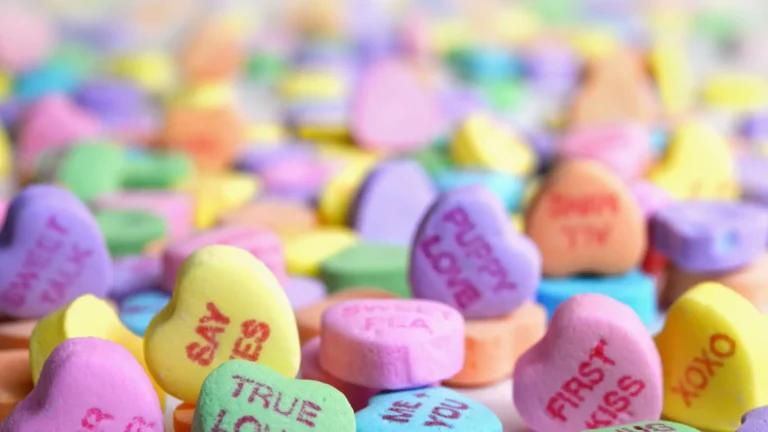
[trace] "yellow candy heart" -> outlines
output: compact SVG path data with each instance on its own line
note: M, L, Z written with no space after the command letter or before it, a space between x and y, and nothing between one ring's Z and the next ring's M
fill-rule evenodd
M711 127L699 121L690 121L680 126L675 133L663 160L651 170L649 177L651 181L677 199L735 199L739 194L738 181L736 175L734 154L728 143L721 134Z
M12 148L10 142L6 133L4 129L0 125L0 177L5 177L9 175L11 171L13 157Z
M459 129L450 145L450 156L457 165L485 169L517 175L529 175L536 167L536 156L533 150L511 132L484 115L475 114L466 119Z
M131 80L143 88L151 92L158 93L167 93L173 88L176 82L175 71L175 66L172 58L168 55L160 51L145 51L130 54L115 59L110 66L111 71L117 76Z
M321 194L318 205L318 211L324 223L331 225L345 225L347 221L347 214L351 203L359 187L362 183L373 165L373 163L365 161L366 162L350 163L337 174L327 182Z
M257 123L248 126L247 137L249 141L259 143L267 143L276 145L280 145L288 137L288 133L283 126L277 123L263 122L265 123Z
M284 376L292 378L297 374L300 361L300 346L294 315L286 295L269 269L249 253L239 248L218 245L198 249L185 260L180 270L171 301L151 322L145 334L145 347L148 366L154 377L168 393L186 402L196 402L205 377L219 365L229 359L245 359L267 366Z
M720 284L709 282L698 285L687 292L674 303L669 310L665 326L655 340L663 363L664 401L663 413L667 418L703 429L718 431L733 431L739 427L741 416L749 410L768 404L768 346L764 341L768 328L768 323L750 302L732 290Z
M759 75L724 73L713 77L706 83L704 90L704 99L710 104L716 107L739 112L750 111L762 108L768 103L768 80Z
M188 106L205 108L212 107L232 106L235 102L235 96L233 84L228 82L211 82L207 83L196 84L182 89L171 99L170 104L175 105Z
M348 90L343 82L338 76L331 73L317 72L295 72L283 78L285 79L281 82L280 90L284 97L295 100L300 99L325 100L342 98Z
M351 230L341 227L326 227L288 239L285 244L286 263L289 273L298 275L315 276L319 275L320 264L326 259L338 253L352 245L357 241L355 235Z
M682 45L667 40L663 40L656 43L650 53L650 64L655 76L660 95L665 108L668 113L677 114L685 112L691 108L695 100L695 92L696 88L693 74L686 50Z
M257 179L251 175L238 173L215 173L213 174L200 174L189 181L178 186L179 189L190 192L195 197L195 225L200 229L208 228L214 225L223 213L240 208L252 199L259 189L260 185Z
M142 338L133 333L123 325L114 309L109 303L90 294L86 294L74 300L70 304L51 313L39 321L35 327L30 337L29 355L33 382L37 383L45 361L54 349L62 342L70 338L85 337L96 337L112 341L122 346L132 354L142 366L150 377L145 359L144 348ZM153 380L153 384L161 404L164 408L166 396L162 388Z

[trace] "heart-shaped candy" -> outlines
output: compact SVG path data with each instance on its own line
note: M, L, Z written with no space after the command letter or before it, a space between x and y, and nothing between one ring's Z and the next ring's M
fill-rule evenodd
M194 203L192 197L187 194L172 191L160 190L140 190L136 191L126 191L101 197L91 204L96 210L119 209L141 210L154 213L164 218L169 231L168 236L174 239L181 238L190 234L192 230Z
M525 218L525 231L540 249L543 260L543 273L548 276L557 277L583 273L614 274L624 273L635 267L641 262L646 246L646 225L642 212L627 186L605 167L593 161L573 160L561 163L542 186L531 203Z
M685 270L698 273L727 271L736 269L752 263L762 255L768 242L768 213L763 206L742 202L710 201L695 201L691 200L674 203L656 212L651 221L651 244L677 265Z
M720 431L732 431L739 427L742 414L752 409L768 404L768 371L764 367L768 362L768 347L763 342L764 335L768 332L768 322L749 301L730 289L717 283L707 282L696 286L687 292L670 307L664 328L656 337L656 343L663 362L664 384L664 414L667 418L707 430Z
M355 432L354 412L344 396L331 386L316 381L285 378L268 367L243 360L231 360L220 365L205 379L195 411L192 432L255 430L264 432L273 431L310 429L319 432Z
M742 426L735 432L764 432L768 430L768 407L762 407L753 409L742 416Z
M168 393L186 402L195 402L206 376L219 365L228 359L242 359L263 364L288 377L294 377L299 370L300 350L297 328L289 301L271 271L247 251L229 246L215 245L201 248L191 254L181 266L171 301L151 322L145 334L146 359L151 372Z
M605 428L595 429L591 429L588 431L597 432L676 432L700 432L696 429L682 424L665 421L644 421L646 422L641 422Z
M97 338L75 338L65 340L52 352L43 369L38 383L26 399L20 402L0 428L4 432L56 431L61 430L83 432L91 431L108 432L163 432L163 412L148 377L134 357L122 347L112 342Z
M34 381L38 382L45 363L56 347L66 340L81 337L98 337L119 344L131 353L141 365L148 375L145 359L143 341L124 326L110 303L90 295L83 295L64 307L48 315L39 321L32 333L29 343L31 374ZM165 392L152 381L160 402L164 407L165 397Z
M437 199L421 222L411 249L409 277L414 296L442 302L455 307L467 318L490 318L506 315L533 297L540 280L541 268L541 257L535 245L530 239L516 231L499 199L483 186L467 186L446 192Z
M628 123L614 125L581 128L569 132L560 144L559 151L560 156L566 158L583 158L598 161L610 169L615 174L623 179L634 179L642 176L650 164L652 156L650 142L650 129L644 125Z
M360 79L354 92L351 125L352 133L357 144L366 149L386 151L398 151L411 150L428 145L444 129L445 123L437 97L428 86L419 81L416 71L404 62L397 60L385 60L369 67Z
M12 202L0 238L0 261L5 271L0 276L0 312L15 317L41 317L67 304L83 294L90 293L102 297L106 296L112 277L111 261L98 226L86 207L68 191L54 186L35 185L25 188Z
M543 339L518 359L513 378L514 402L522 418L532 430L546 432L564 432L605 427L644 420L658 420L661 414L662 398L661 362L651 337L638 317L629 307L608 297L597 294L583 294L570 298L556 310L546 334Z
M367 387L396 390L428 385L451 377L461 370L464 362L464 321L458 311L441 303L425 300L380 299L376 300L351 300L329 307L322 316L320 362L323 369L345 381Z
M371 398L369 406L356 414L357 432L411 432L435 430L449 430L471 432L502 432L502 424L497 416L485 406L456 391L443 387L429 387L381 394Z
M408 160L400 160L383 163L373 169L361 186L350 210L349 221L362 238L373 242L403 244L407 244L411 241L421 219L436 196L435 190L430 179L418 163Z

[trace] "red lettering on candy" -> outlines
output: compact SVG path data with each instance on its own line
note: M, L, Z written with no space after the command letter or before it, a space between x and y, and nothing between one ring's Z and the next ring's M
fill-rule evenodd
M600 225L564 225L560 227L561 234L566 238L568 249L578 249L588 247L599 246L601 247L606 245L611 229L609 224L604 224Z
M734 355L736 351L736 341L726 334L718 333L710 336L708 345L708 349L702 348L700 355L694 357L684 370L681 378L677 378L677 382L670 387L671 392L680 395L686 407L692 406L692 399L698 398L701 391L705 391L710 381L716 374L716 370L725 366L724 360Z
M241 323L241 335L236 341L230 359L238 358L253 361L258 361L264 343L269 339L270 333L270 329L269 324L255 320L249 320Z
M80 430L77 432L98 432L104 429L102 423L109 422L113 422L115 419L114 415L105 412L98 408L91 408L86 411L84 416L81 420L81 427L86 430ZM155 422L148 422L141 416L134 416L131 420L125 427L123 432L146 432L153 431L155 426Z
M392 402L392 404L385 413L381 415L381 419L387 422L392 422L406 424L410 422L418 410L423 407L429 410L427 418L421 426L428 427L444 427L448 429L452 429L455 422L460 419L463 412L469 410L469 405L460 401L452 399L445 399L434 405L425 405L425 402L411 402L400 400ZM427 393L422 392L410 396L420 399L428 398Z
M236 382L235 388L232 394L232 399L236 399L242 396L246 383L253 386L247 400L249 404L253 404L265 410L271 409L276 413L286 417L292 417L298 406L298 411L294 419L297 422L309 428L315 428L315 420L322 411L322 407L318 404L309 400L303 400L293 396L291 402L288 398L283 402L284 395L282 391L276 391L270 386L252 379L238 375L231 376ZM226 410L221 409L218 414L217 421L210 432L226 432L220 427L226 414ZM265 432L270 430L269 424L264 424ZM245 424L250 420L246 420L241 424Z
M188 359L202 366L211 366L220 343L218 339L219 335L226 331L230 322L230 318L222 313L213 302L207 302L206 309L208 314L199 318L195 331L205 342L204 344L197 342L191 342L186 347L186 354ZM264 344L270 336L270 328L268 324L252 319L240 323L241 335L235 342L229 359L237 358L252 361L258 361Z
M558 193L552 193L548 195L548 202L549 216L554 219L562 219L575 216L580 217L593 216L614 215L618 213L619 209L619 200L617 194L605 192L607 193L594 193L577 196L565 195Z

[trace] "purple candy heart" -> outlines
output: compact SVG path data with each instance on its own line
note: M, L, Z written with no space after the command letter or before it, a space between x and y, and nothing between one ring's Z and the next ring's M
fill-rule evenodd
M68 191L59 187L44 185L34 185L24 189L11 203L0 238L1 247L0 264L3 270L0 275L0 313L19 318L39 318L67 304L83 294L90 293L100 297L105 297L112 280L112 265L100 229L84 204Z
M735 432L768 432L768 406L765 406L753 409L742 416L742 426Z
M327 288L322 282L314 278L302 277L291 277L283 288L293 309L296 310L323 300L327 295Z
M114 260L113 265L113 283L108 295L114 299L119 300L136 293L148 291L158 288L161 284L162 270L161 259L151 256L138 255L125 257Z
M738 168L739 180L742 193L742 197L744 200L764 205L768 205L768 178L765 174L768 170L768 160L762 157L745 155L738 159Z
M412 246L409 273L409 280L415 297L439 301L455 307L467 318L489 318L507 315L532 297L540 281L541 269L541 256L534 243L527 237L516 232L502 204L496 196L483 186L469 186L451 190L440 196L424 217Z
M658 210L651 219L651 244L678 266L690 272L718 272L731 270L751 263L763 254L768 240L768 211L760 206L748 203L717 201L684 201L671 204Z
M422 217L436 196L436 192L429 178L418 163L408 160L385 162L371 172L361 186L351 208L349 219L351 224L361 237L369 241L396 244L406 244L410 243Z

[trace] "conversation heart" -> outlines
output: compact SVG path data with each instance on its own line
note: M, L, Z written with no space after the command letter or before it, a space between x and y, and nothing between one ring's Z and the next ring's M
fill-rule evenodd
M357 432L412 432L426 430L451 430L471 432L502 432L502 423L490 409L462 394L444 387L429 387L381 394L372 398L368 407L356 414Z
M330 307L323 313L321 331L322 346L320 356L321 367L339 379L366 387L397 390L426 385L449 378L461 370L464 360L464 319L457 310L437 302L425 300L382 299L378 300L350 300Z
M283 287L291 305L294 311L310 305L318 303L327 297L327 289L323 282L317 279L306 277L290 277Z
M403 61L397 60L383 60L367 68L360 78L354 93L352 102L351 131L357 145L363 148L389 152L396 152L416 149L428 145L444 128L445 122L437 96L425 83L421 82L415 70ZM408 123L407 129L401 126Z
M137 293L129 296L119 303L119 316L122 323L135 334L139 336L144 336L147 328L152 319L158 313L165 307L170 300L170 294L160 291L150 291Z
M652 246L680 267L691 272L714 272L732 270L751 263L763 254L768 240L768 210L761 206L742 202L712 201L696 201L688 200L674 203L656 212L652 218L650 231Z
M768 329L768 321L745 299L735 292L717 283L707 282L696 286L687 292L670 307L664 327L656 337L656 345L663 361L664 387L664 417L703 429L717 431L733 431L739 426L742 414L752 409L768 404L768 373L763 366L768 360L768 348L762 342L762 336Z
M21 401L0 428L4 432L56 431L60 430L114 432L147 432L163 430L163 413L149 378L134 357L124 348L110 341L94 337L66 339L54 349L44 366L38 383L29 395Z
M48 315L39 321L32 333L29 344L31 375L34 381L38 383L45 363L55 348L66 340L81 337L97 337L117 343L130 352L148 374L145 359L143 341L124 326L110 303L90 295L83 295L64 307ZM165 399L165 392L152 380L159 401L164 407Z
M144 336L147 362L151 373L168 393L186 402L196 402L206 376L219 365L229 359L241 359L266 365L284 376L294 377L298 371L300 359L300 346L293 314L289 301L273 274L266 266L247 251L230 246L214 245L195 250L182 264L170 302L151 322Z
M676 431L681 432L700 432L696 429L682 424L658 420L656 421L650 421L627 424L607 428L591 429L588 431L599 432L672 432Z
M188 403L182 403L177 406L173 413L173 432L191 432L194 417L195 405Z
M23 189L11 203L1 236L5 240L3 249L0 254L5 270L0 277L0 312L13 317L26 318L40 317L68 303L83 294L90 293L101 297L105 297L111 283L111 264L108 253L98 226L86 207L68 191L54 186L34 185Z
M355 415L343 394L326 384L315 381L287 378L265 366L242 360L231 360L220 365L205 379L195 411L192 432L198 432L250 429L255 431L311 429L320 432L355 432Z
M343 227L327 226L321 227L301 235L290 236L285 242L285 253L288 272L294 275L301 275L315 277L319 276L321 264L329 258L354 245L357 241L355 234L350 230Z
M644 125L628 123L614 125L586 127L568 132L559 145L559 155L564 158L582 158L597 161L609 168L613 173L623 179L634 179L643 176L652 161L650 138L650 129Z
M647 242L647 230L643 215L627 186L606 168L594 161L571 160L559 164L541 187L529 206L525 218L525 232L536 244L541 252L543 262L542 269L545 276L559 277L582 273L617 274L626 272L641 263Z
M360 187L352 206L348 218L350 223L361 237L372 242L402 244L409 244L423 215L436 196L436 192L428 176L416 162L407 160L400 160L383 163L374 168Z
M192 233L193 222L194 202L189 194L162 190L140 190L136 191L125 191L100 197L90 204L97 210L115 209L148 211L162 217L166 223L169 237L176 239L184 237Z
M307 204L287 200L272 199L268 200L261 200L251 203L232 211L223 213L218 220L223 225L241 225L264 228L271 230L282 237L305 233L314 230L318 225L317 216Z
M437 199L428 211L420 225L412 245L409 272L409 280L415 297L443 302L457 309L467 318L488 318L506 315L531 298L539 283L541 271L541 257L534 243L527 237L518 233L510 221L500 200L483 186L468 186L446 192Z
M161 217L149 212L133 210L105 210L95 212L94 216L104 236L110 255L114 258L135 255L141 253L151 244L164 241L167 235L167 227L165 222Z
M272 232L266 229L242 226L226 226L205 231L188 238L181 239L167 246L163 254L163 289L172 292L178 272L184 260L194 251L202 247L213 245L227 245L237 247L247 251L260 260L275 276L280 281L284 281L286 277L286 264L281 240Z
M768 431L768 408L765 406L753 409L742 416L742 425L735 432L763 432Z
M321 345L321 341L320 337L316 337L302 346L302 356L300 378L307 380L318 381L329 385L341 392L347 399L354 411L358 411L368 406L370 398L381 392L381 390L369 388L346 382L325 371L320 365L319 360L319 356Z
M321 277L328 287L330 292L335 292L350 288L364 286L371 286L389 291L400 297L410 297L411 293L407 278L408 258L408 248L403 245L380 244L365 242L360 242L323 261L321 265Z
M662 394L661 360L651 337L638 317L628 306L601 294L583 294L571 298L557 308L544 338L518 359L513 378L513 390L514 402L521 417L532 430L552 432L592 429L646 420L658 420L661 414Z

